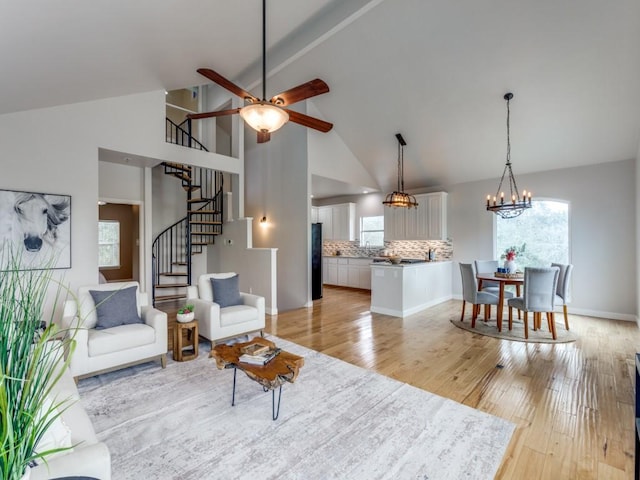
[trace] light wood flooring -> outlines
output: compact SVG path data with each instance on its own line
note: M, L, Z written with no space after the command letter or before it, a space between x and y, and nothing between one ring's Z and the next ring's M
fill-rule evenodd
M267 317L266 331L280 337L514 422L517 427L496 478L509 479L632 479L634 475L634 355L640 348L640 332L635 323L570 315L570 327L580 337L577 342L565 344L534 344L496 339L467 332L453 326L449 319L459 320L462 302L452 300L403 319L369 312L370 296L368 291L325 286L323 299L314 301L313 308L302 308ZM472 445L468 455L482 455L483 444Z

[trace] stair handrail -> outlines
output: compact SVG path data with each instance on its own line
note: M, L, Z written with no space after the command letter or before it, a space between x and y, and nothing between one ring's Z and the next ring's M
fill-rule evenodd
M190 119L185 120L181 124L177 124L166 116L166 134L167 138L173 139L175 138L175 141L168 141L171 143L191 148L194 148L208 152L209 150L191 134L191 128L192 124ZM167 135L167 131L171 131L172 134L174 129L176 133L175 137L172 135ZM184 141L185 135L189 143L185 144ZM181 142L178 141L178 132L180 134ZM182 127L186 122L187 129Z

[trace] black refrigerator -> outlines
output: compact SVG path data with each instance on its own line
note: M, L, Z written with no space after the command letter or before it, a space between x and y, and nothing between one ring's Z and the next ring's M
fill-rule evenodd
M322 268L322 223L313 223L311 226L311 267L312 289L312 300L322 298L323 279Z

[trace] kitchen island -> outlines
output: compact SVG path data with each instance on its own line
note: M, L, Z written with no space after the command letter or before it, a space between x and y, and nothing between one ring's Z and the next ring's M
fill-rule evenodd
M404 264L376 263L371 264L371 304L370 311L398 317L405 317L452 298L452 261L436 261Z

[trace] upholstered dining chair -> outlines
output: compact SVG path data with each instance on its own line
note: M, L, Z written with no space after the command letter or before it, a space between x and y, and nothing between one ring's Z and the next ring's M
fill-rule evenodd
M463 298L462 311L460 321L464 320L465 307L467 302L472 305L472 328L475 328L475 324L479 311L481 305L485 305L485 321L489 319L490 305L498 305L499 297L497 295L483 291L479 291L477 287L475 271L473 264L469 263L460 263L460 267L463 291Z
M497 260L474 260L475 269L475 273L496 273L499 263ZM482 291L496 295L499 295L500 287L499 283L490 281L482 280ZM506 299L512 298L515 296L512 291L504 290L504 297ZM488 313L490 317L490 306Z
M533 312L533 323L534 331L541 326L541 314L546 313L549 330L554 340L556 339L555 320L554 312L556 291L558 282L559 270L557 267L525 267L524 272L524 287L523 296L512 298L508 300L509 313L509 329L512 330L512 309L515 308L524 311L524 331L525 339L528 339L528 313Z
M498 264L499 264L497 260L474 260L475 270L476 273L493 273L497 272ZM483 281L483 285L482 291L495 294L497 295L499 291L499 282Z
M559 268L559 274L555 300L555 305L562 305L566 330L569 330L567 304L571 302L571 290L570 286L573 267L573 264L566 264L552 263L551 266Z

